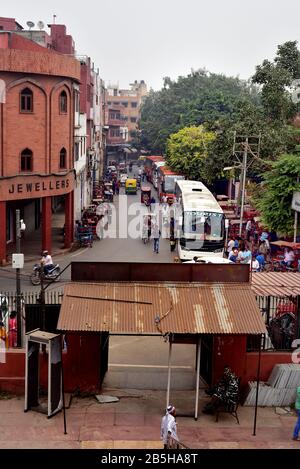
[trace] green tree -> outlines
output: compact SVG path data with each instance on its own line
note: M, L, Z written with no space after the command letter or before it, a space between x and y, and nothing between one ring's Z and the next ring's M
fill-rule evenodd
M268 60L264 60L262 64L256 67L256 71L252 79L254 84L262 85L261 94L261 100L267 117L273 120L277 120L281 122L285 122L296 114L298 108L293 104L289 90L292 85L293 80L300 77L300 54L297 45L297 41L290 41L278 46L276 57L272 63Z
M184 128L170 136L167 142L167 161L171 168L180 173L185 175L190 179L197 179L207 181L206 165L206 161L209 155L210 147L215 140L216 136L213 132L205 130L203 126L193 126Z
M277 161L271 163L272 169L264 174L264 178L263 191L260 191L259 195L256 199L256 204L262 215L262 221L265 226L283 235L289 235L293 234L294 213L291 207L293 192L300 190L300 185L296 178L300 175L300 156L296 154L284 154Z
M162 90L155 92L151 90L142 107L140 127L142 133L141 140L142 145L154 152L164 153L166 149L166 143L169 136L188 126L197 126L206 123L213 123L227 116L234 115L241 99L250 102L258 103L259 99L255 87L236 78L210 73L204 70L193 71L186 77L180 77L175 81L165 77Z

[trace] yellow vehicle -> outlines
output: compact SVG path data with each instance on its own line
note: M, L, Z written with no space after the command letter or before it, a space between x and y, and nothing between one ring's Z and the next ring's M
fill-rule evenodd
M137 192L137 183L136 179L127 179L125 183L125 193L128 194L136 194Z

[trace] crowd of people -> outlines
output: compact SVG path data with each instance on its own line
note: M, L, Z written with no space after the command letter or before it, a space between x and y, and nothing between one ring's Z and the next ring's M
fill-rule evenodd
M277 247L272 245L272 242L277 240L276 233L264 231L263 230L259 236L254 220L248 220L246 225L244 237L231 235L227 244L227 257L232 263L251 264L252 272L258 272L266 270L266 265L271 265L277 253ZM295 251L290 247L286 247L280 259L276 260L278 267L284 268L291 268L295 266L295 262L297 258Z

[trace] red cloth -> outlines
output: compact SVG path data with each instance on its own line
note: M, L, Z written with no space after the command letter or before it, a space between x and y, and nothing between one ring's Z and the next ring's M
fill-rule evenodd
M10 318L9 321L9 347L17 347L17 318Z

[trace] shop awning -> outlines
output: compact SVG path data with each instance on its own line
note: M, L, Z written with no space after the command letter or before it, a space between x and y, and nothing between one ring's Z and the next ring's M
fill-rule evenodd
M186 334L258 334L267 333L253 291L248 283L147 283L125 282L103 283L84 283L74 282L65 286L63 299L58 324L58 329L64 331L98 332L103 331L121 334L163 334L167 333Z

